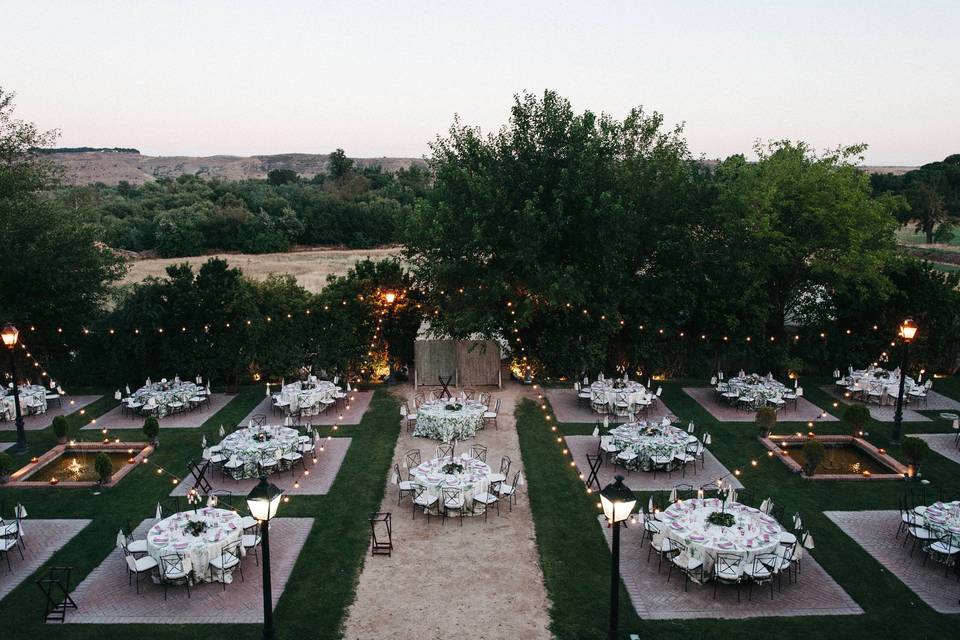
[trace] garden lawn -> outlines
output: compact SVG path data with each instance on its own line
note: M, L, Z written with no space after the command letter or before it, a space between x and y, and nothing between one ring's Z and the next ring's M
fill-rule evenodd
M262 387L245 387L228 405L208 419L200 429L160 431L160 445L148 465L143 465L97 497L89 489L28 489L0 488L0 496L9 512L16 501L24 502L31 519L56 518L89 518L93 521L35 573L0 602L0 637L6 640L55 636L62 639L152 638L224 638L253 640L260 637L261 625L65 625L55 629L42 623L43 600L33 581L51 565L73 566L71 590L113 550L117 529L153 516L157 499L167 496L173 487L171 477L157 473L154 464L187 479L186 460L199 456L201 435L217 442L219 425L234 426L262 399ZM328 496L296 496L280 506L281 517L314 517L314 525L274 613L278 637L299 640L337 638L369 544L368 514L377 510L382 500L385 480L399 428L397 405L390 393L377 391L361 424L349 429L352 444ZM109 394L86 409L85 415L70 415L71 436L91 418L107 412L117 404ZM32 453L17 459L18 466L56 443L51 428L29 434ZM119 432L115 435L128 440L142 440L139 434ZM320 435L338 435L328 427L320 427ZM243 495L233 500L245 512ZM15 440L15 434L4 433L1 441Z
M716 638L747 634L769 634L778 638L856 638L899 637L940 638L955 637L959 617L937 614L821 513L827 510L897 509L906 484L900 481L848 482L807 481L791 473L781 462L767 457L752 423L719 423L681 389L697 382L680 380L664 383L663 399L684 422L694 419L699 434L705 429L713 435L710 449L728 469L743 469L740 479L757 502L768 496L785 505L788 520L797 511L816 541L815 558L864 610L865 615L731 620L640 621L621 586L621 638L637 633L642 637L673 638ZM523 458L529 479L529 493L545 580L552 603L552 630L559 639L603 638L609 604L609 551L595 517L600 513L596 496L589 496L556 435L590 434L594 425L558 425L555 434L540 408L529 401L519 408L517 422ZM960 494L960 466L932 452L923 463L923 476L932 482L927 489L928 501ZM888 444L892 425L872 421L866 426L867 438L902 460L899 449ZM933 423L905 424L906 433L931 433L952 431L948 422L937 417L937 412L927 412ZM834 401L815 387L829 381L804 380L809 400L828 410ZM937 390L956 399L960 388L955 378L936 382ZM817 424L817 433L849 433L850 429L842 422ZM775 433L807 432L807 423L778 423ZM661 507L666 500L666 491L654 496ZM642 505L648 498L648 493L637 493ZM788 587L777 598L790 598ZM944 588L957 589L951 578ZM664 581L664 589L680 589Z

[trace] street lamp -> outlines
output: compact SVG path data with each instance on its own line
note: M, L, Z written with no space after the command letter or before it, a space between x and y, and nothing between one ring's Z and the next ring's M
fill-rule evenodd
M904 344L901 354L899 386L894 419L893 431L891 440L893 444L899 445L901 441L902 427L902 408L909 351L909 346L916 336L919 328L914 322L912 318L908 318L899 326L899 334Z
M395 292L391 291L387 291L384 295L384 299L387 304L393 304L397 297Z
M270 521L276 515L282 496L282 491L270 482L262 475L259 482L247 496L247 505L252 516L262 524L260 528L263 553L263 591L264 625L262 636L263 640L273 640L274 636L270 571L269 538Z
M10 366L13 383L13 391L15 411L15 422L17 433L17 442L13 449L13 453L27 453L28 447L19 398L19 391L15 361L15 349L18 343L19 330L12 324L8 322L0 332L4 346L8 349Z
M635 497L632 491L623 484L624 476L616 475L614 483L606 486L600 493L600 500L604 514L613 530L612 535L612 565L611 572L610 617L608 632L608 640L615 640L618 631L619 591L619 533L621 524L630 516L636 503Z

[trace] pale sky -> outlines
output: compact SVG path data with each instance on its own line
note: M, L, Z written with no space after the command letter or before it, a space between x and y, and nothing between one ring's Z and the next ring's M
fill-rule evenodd
M455 113L488 131L506 122L514 93L555 89L576 107L623 117L632 105L662 112L670 123L683 121L691 152L713 158L751 150L754 139L803 139L818 148L868 142L867 163L916 165L960 152L960 1L888 1L698 2L439 2L203 1L189 2L0 0L0 85L17 93L18 117L62 131L60 146L125 146L153 155L263 154L289 152L325 153L342 146L353 157L427 155L429 141L449 128Z

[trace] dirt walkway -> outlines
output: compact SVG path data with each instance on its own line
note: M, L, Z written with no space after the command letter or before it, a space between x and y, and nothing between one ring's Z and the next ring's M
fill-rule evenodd
M442 525L437 517L428 524L422 513L413 521L409 497L397 506L397 487L389 481L382 510L392 512L395 550L391 558L367 556L358 586L356 599L348 614L344 636L350 640L386 638L420 640L460 637L476 640L549 638L549 606L535 544L534 530L525 486L511 512L505 501L501 506L501 517L492 512L486 524L481 517L466 518L461 528L454 518ZM502 400L498 431L489 426L473 439L457 445L458 454L474 443L488 446L487 462L496 467L504 454L512 459L510 478L522 465L513 412L516 404L524 394L525 388L512 384L493 394ZM424 460L432 457L437 441L413 437L404 429L397 443L393 457L405 475L401 460L408 449L419 448ZM412 401L412 387L400 387L395 393Z

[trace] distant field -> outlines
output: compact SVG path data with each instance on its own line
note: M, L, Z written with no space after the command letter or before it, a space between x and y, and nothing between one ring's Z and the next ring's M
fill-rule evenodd
M219 257L227 260L230 266L240 268L246 275L255 279L263 279L272 273L286 273L295 276L299 284L311 292L319 292L325 285L328 274L342 275L359 260L366 258L379 259L400 255L400 247L390 247L377 249L355 250L314 249L287 253L257 254L220 254L185 258L153 259L132 261L124 283L138 282L150 276L164 276L167 265L188 262L196 268L211 257Z

